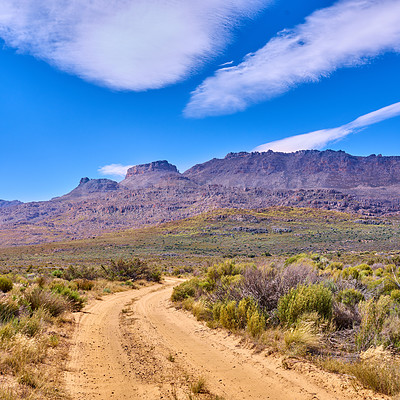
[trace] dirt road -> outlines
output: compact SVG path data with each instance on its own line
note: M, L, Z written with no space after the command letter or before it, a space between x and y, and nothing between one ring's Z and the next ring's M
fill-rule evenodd
M67 387L73 398L78 400L139 399L189 399L192 385L203 376L209 393L199 394L194 398L209 399L222 398L226 400L269 399L289 400L376 399L384 399L364 390L356 390L347 379L321 371L312 365L300 363L293 369L283 369L281 358L258 353L239 345L239 339L222 331L208 329L186 312L174 310L169 301L173 285L177 284L177 280L169 279L164 284L112 295L87 307L79 318L66 379Z

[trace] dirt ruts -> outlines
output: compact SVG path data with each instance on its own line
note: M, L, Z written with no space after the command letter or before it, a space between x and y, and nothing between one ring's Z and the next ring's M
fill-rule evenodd
M169 299L173 286L180 282L176 279L169 279L163 284L111 295L88 306L77 318L77 328L73 340L70 360L65 378L67 389L75 400L144 399L173 399L186 400L190 398L209 399L222 398L226 400L269 399L283 400L382 399L386 398L355 387L348 378L327 373L307 363L298 362L292 369L284 369L281 357L257 353L240 345L238 338L223 331L209 329L186 312L177 310L170 304ZM190 388L200 377L204 379L208 393L193 395Z

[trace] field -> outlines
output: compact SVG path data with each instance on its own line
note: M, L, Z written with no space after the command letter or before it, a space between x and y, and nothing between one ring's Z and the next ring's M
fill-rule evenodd
M223 258L239 257L247 259L263 257L267 255L282 256L302 252L319 252L341 254L367 251L375 253L397 252L400 239L400 217L369 218L351 214L314 209L278 207L257 211L224 209L210 212L192 218L150 227L113 233L85 240L27 246L12 247L0 249L0 266L36 266L53 267L82 264L95 265L114 259L136 256L157 262L161 261L166 265L182 265L201 262L207 259L213 262Z

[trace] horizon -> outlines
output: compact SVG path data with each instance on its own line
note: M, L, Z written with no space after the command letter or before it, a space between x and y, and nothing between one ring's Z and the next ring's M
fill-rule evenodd
M254 151L245 152L247 151L233 152L227 153L224 157L218 158L212 158L220 160L224 159L231 155L252 154L274 153L277 154L291 154L311 152L327 152L344 153L353 157L360 157L364 158L375 157L400 157L400 155L383 155L379 153L377 154L373 153L368 155L357 155L348 153L345 151L340 149L336 150L328 148L323 150L312 149L298 150L290 152L286 152L270 150L262 151ZM86 176L82 176L74 187L67 189L66 193L59 194L51 198L42 200L35 200L21 201L23 203L40 202L44 202L56 199L61 197L69 193L73 190L80 186L81 182L86 179L93 180L103 179L112 181L120 183L124 180L128 171L126 171L123 175L119 175L120 179L111 178L106 176L102 176L97 178L93 178ZM166 162L172 166L177 167L174 163L167 160L163 160L154 160L147 163L129 166L129 168L147 165L158 162ZM183 174L193 167L199 164L195 164L191 166L184 170L177 168L178 173ZM11 201L20 201L22 200L16 199L4 199L0 198L0 200ZM212 159L204 161L205 163L212 160ZM115 173L114 176L118 176ZM109 176L113 174L108 174Z
M240 0L207 2L196 5L182 1L158 3L117 0L112 8L103 0L97 0L81 8L72 3L68 10L47 0L38 4L31 0L18 7L10 0L0 4L0 52L2 93L0 97L0 130L3 139L0 166L2 180L0 200L43 201L62 195L73 189L82 176L115 179L128 166L166 159L184 171L192 166L233 152L250 151L258 148L288 151L306 148L341 150L356 156L379 154L386 156L400 155L400 105L399 101L400 81L397 77L400 64L400 5L396 0L311 0L306 4L290 1L253 0L246 2Z

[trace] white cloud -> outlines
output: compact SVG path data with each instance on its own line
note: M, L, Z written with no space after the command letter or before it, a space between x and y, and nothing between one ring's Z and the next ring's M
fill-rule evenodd
M348 135L356 132L371 125L400 115L400 102L399 102L362 116L349 123L336 128L320 130L304 134L294 136L275 141L261 145L252 150L255 152L264 152L270 150L281 152L294 152L298 150L321 149L325 147L328 143L342 139Z
M102 175L109 176L114 176L125 177L126 174L128 169L132 167L132 165L124 166L126 165L116 164L111 164L99 168L98 170Z
M214 76L206 79L193 93L190 101L185 110L185 115L189 117L203 117L209 115L229 114L243 110L253 103L272 98L282 94L302 83L317 81L339 68L358 66L385 52L400 52L400 0L342 0L332 6L315 12L306 18L305 23L297 26L293 29L282 31L257 52L247 55L243 62L237 66L218 70Z
M89 1L73 0L0 0L0 37L4 39L7 45L45 60L63 70L77 75L87 80L119 90L142 90L160 88L178 81L188 76L206 60L216 55L228 41L231 28L243 18L250 17L267 5L272 0L93 0Z

